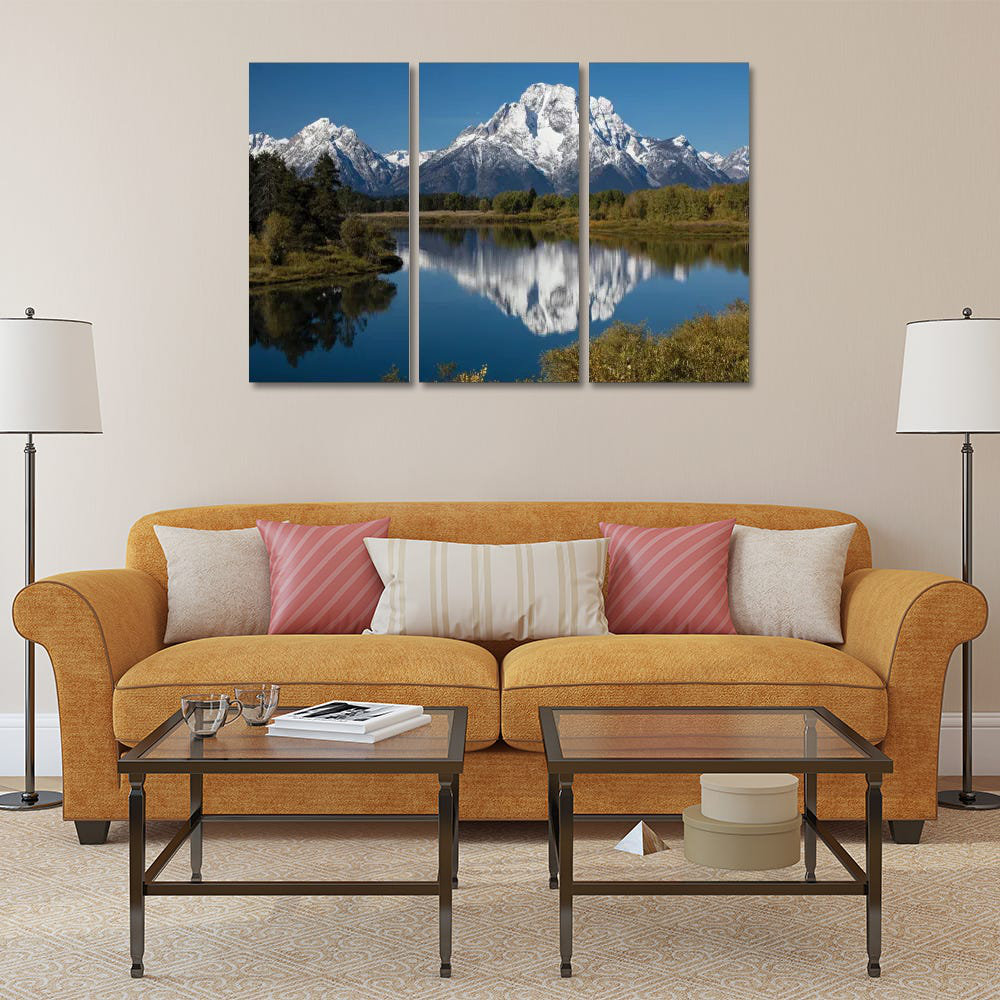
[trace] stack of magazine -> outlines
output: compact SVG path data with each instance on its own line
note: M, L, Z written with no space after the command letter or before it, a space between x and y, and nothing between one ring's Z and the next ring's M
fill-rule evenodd
M268 729L269 735L276 736L337 741L365 744L372 744L392 736L407 732L427 724L431 721L430 715L424 714L422 706L338 701L331 701L275 717Z

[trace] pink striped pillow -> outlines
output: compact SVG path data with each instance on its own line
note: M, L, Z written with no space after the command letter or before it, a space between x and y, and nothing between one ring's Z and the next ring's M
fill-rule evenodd
M384 587L362 541L367 537L388 537L389 517L362 523L343 525L306 525L260 520L256 522L269 553L271 608L268 634L359 634L369 625Z
M736 521L726 520L707 524L664 529L601 523L601 533L609 539L609 561L606 609L609 629L612 633L679 634L736 634L729 610L727 578L730 538Z

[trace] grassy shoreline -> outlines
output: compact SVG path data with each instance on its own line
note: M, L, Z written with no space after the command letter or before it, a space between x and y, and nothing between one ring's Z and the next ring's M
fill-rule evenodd
M749 238L749 224L726 220L714 221L702 220L680 221L671 221L631 219L627 220L590 220L590 233L592 237L611 236L668 236L672 238L688 238L745 239Z
M451 227L468 228L481 228L493 226L542 226L555 230L576 233L578 229L578 219L574 216L555 216L544 213L532 213L506 214L493 212L469 211L441 211L419 212L419 221L422 228L447 228Z
M251 257L249 269L249 286L252 291L280 285L314 283L322 280L337 284L347 283L398 271L402 265L402 260L394 254L385 254L375 261L358 258L341 247L332 245L322 250L299 250L290 252L285 263L278 265L267 264L263 259Z
M643 324L614 323L600 335L591 339L589 347L589 381L601 383L745 383L749 381L749 307L745 301L738 300L719 313L698 315L682 322L664 333L653 333ZM579 369L579 343L545 352L540 361L543 381L565 381Z
M589 227L592 236L661 236L673 238L693 238L744 239L749 237L749 223L726 220L713 221L708 220L671 221L634 219L619 220L590 220ZM578 233L579 221L576 216L554 216L543 213L504 214L494 212L438 210L418 213L421 227L428 228L510 226L545 226L564 232ZM386 213L372 218L388 223L405 222L407 217L401 213Z

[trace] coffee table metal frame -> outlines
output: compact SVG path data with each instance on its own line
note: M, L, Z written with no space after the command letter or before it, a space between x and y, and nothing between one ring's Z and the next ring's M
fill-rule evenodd
M118 761L118 772L129 776L129 860L131 977L139 979L144 975L145 903L146 896L202 896L243 895L252 896L317 895L438 896L440 977L451 977L452 917L452 890L457 884L459 856L458 808L459 804L459 776L463 769L468 709L460 707L426 707L428 713L447 711L454 713L446 758L327 759L287 756L244 759L199 758L194 752L191 757L149 758L143 756L179 724L184 724L178 710ZM201 878L204 824L211 822L438 822L438 876L436 880L388 881L206 881ZM203 779L206 774L437 774L439 784L437 814L356 815L302 814L205 814L203 810ZM190 778L190 815L152 863L146 867L146 815L144 783L148 774L188 774ZM192 875L190 881L156 879L183 843L190 838ZM192 750L199 750L199 741L192 739Z
M561 977L572 976L573 900L575 896L622 895L858 895L866 897L867 972L871 978L880 977L882 886L882 776L893 771L893 761L826 709L812 706L766 707L589 707L540 707L539 713L548 773L548 834L550 887L559 889ZM681 815L574 814L573 779L578 774L738 773L802 773L804 801L804 880L690 880L659 881L575 880L573 873L574 821L682 821ZM803 755L786 757L670 758L563 758L554 712L609 712L716 713L814 713L864 755L857 758L815 758L816 732L808 714L805 718ZM819 773L864 773L866 780L866 862L864 870L816 815L816 781ZM817 839L821 839L848 874L848 879L818 881L815 876Z

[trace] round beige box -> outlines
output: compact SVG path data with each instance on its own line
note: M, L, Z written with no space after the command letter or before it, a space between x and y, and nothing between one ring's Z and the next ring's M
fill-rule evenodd
M716 869L758 871L782 868L796 864L800 859L800 830L801 820L799 816L778 823L762 824L731 823L705 818L699 805L691 805L683 811L685 857L692 863Z
M792 774L717 773L701 775L701 811L704 818L736 823L778 823L798 818L798 778Z

